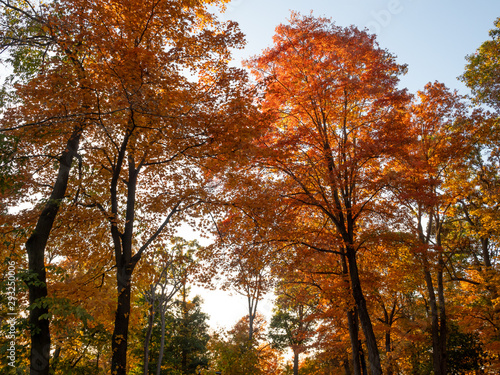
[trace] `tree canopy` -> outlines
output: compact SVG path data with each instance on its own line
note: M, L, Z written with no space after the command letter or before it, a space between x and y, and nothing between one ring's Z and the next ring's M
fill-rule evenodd
M4 373L57 374L207 374L217 371L234 374L429 374L494 373L500 369L500 341L498 244L500 239L498 97L499 19L487 40L468 59L462 79L473 92L471 99L434 81L412 95L398 81L408 68L378 44L376 36L354 26L340 27L328 18L292 12L288 22L277 26L272 45L237 68L231 65L231 51L246 43L236 22L220 22L211 11L224 8L225 0L61 0L37 3L26 0L0 0L0 49L11 71L0 93L0 240L3 332L11 333L1 348ZM189 298L190 284L240 293L247 299L248 313L229 330L210 331L200 297ZM207 247L178 237L179 226L194 226L212 241ZM275 299L274 315L266 322L258 304L267 293ZM293 351L293 365L288 364L287 347Z

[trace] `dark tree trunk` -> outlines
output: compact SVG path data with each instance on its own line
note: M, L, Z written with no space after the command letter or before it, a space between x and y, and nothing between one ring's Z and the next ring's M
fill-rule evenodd
M361 366L363 375L368 375L368 374L365 357L364 354L362 347L361 340L359 343L360 354Z
M353 369L354 375L361 375L360 363L359 352L360 354L359 342L359 338L358 317L355 309L351 309L347 311L347 315L348 327L351 345L352 353L352 357ZM348 280L349 275L349 271L345 254L343 251L341 258L342 272L346 279L346 288L350 289L350 284Z
M160 308L161 330L160 343L160 347L158 356L157 365L156 375L160 375L161 371L161 367L163 359L165 344L165 333L166 317L166 313L165 308L161 307Z
M128 177L125 222L123 234L119 232L118 225L118 183L121 170L124 163L125 155L130 133L127 133L124 138L113 173L110 190L111 207L113 216L110 221L111 227L111 231L115 252L115 259L117 270L117 309L115 315L114 331L112 337L112 354L111 373L114 375L126 375L127 359L128 330L131 307L130 303L131 293L131 276L135 265L132 261L132 247L135 213L135 205L138 170L136 170L133 158L129 158L128 163Z
M297 351L294 352L293 370L293 375L298 375L299 371L299 352Z
M120 266L117 271L118 275L117 279L118 287L117 309L115 315L114 331L112 337L112 369L111 373L114 375L126 375L127 351L129 319L131 308L130 302L131 292L130 275L127 275L127 271Z
M188 320L188 311L186 297L186 284L184 281L183 286L182 300L183 312L183 320L181 330L183 336L187 338L188 332L188 326L187 328ZM181 366L182 374L188 374L187 368L188 360L188 349L184 346L180 349L182 350L181 355Z
M144 362L143 375L148 375L149 367L149 344L151 340L152 333L155 314L154 309L154 302L155 304L154 295L154 291L152 292L151 301L150 300L151 304L149 311L148 319L148 323L145 340L144 345Z
M187 374L187 362L188 364L187 358L188 360L187 356L188 354L186 349L182 349L182 354L181 359L182 357L181 364L182 374Z
M390 358L391 346L391 336L390 327L385 334L385 339L386 353L388 358L387 361L387 369L386 374L389 375L393 375L394 371L393 370L393 366L392 362L393 360L391 356Z
M433 346L433 367L435 375L446 375L446 318L444 309L444 305L439 307L436 300L435 289L432 280L431 274L427 266L424 272L427 289L429 296L429 304L431 312L432 348ZM439 296L438 298L444 300L444 296ZM438 291L438 295L443 293Z
M439 341L440 349L440 368L441 374L447 374L447 325L446 310L444 294L443 272L444 268L444 263L443 258L441 253L439 260L438 275L437 274L438 286L438 294L439 312L440 322L439 333L440 343Z
M352 293L355 301L360 323L365 336L367 351L368 349L368 357L372 374L373 375L381 375L382 373L379 353L375 336L364 296L362 290L358 270L355 252L351 245L346 248L346 253L348 262Z
M354 375L361 375L360 358L359 334L358 323L358 318L355 310L349 310L347 313L348 322L348 326L351 344L352 353L353 369Z
M361 286L357 264L355 243L356 233L356 225L357 215L353 213L353 207L356 200L356 182L357 178L355 177L362 168L358 169L361 165L346 167L340 172L333 157L333 153L327 139L325 139L324 148L324 157L326 161L330 182L330 188L332 192L333 200L334 212L330 212L329 217L335 225L342 238L344 246L343 252L347 258L351 292L354 299L359 320L365 337L371 371L373 375L381 375L382 371L380 361L380 357L375 335ZM354 140L349 141L348 119L344 116L342 128L343 133L340 138L341 146L340 156L348 165L347 161L349 153L349 143ZM347 93L344 88L344 104L347 114L347 108L348 104Z
M344 369L345 373L345 375L351 375L351 371L350 369L348 356L347 355L343 362Z
M490 270L492 266L491 259L489 252L489 239L485 237L481 237L480 242L481 240L481 246L483 258L484 266L486 267L488 271Z
M390 329L388 329L385 334L385 341L386 353L392 352L391 351L391 334Z
M112 340L112 348L111 371L113 375L126 375L129 318L131 310L130 300L131 296L131 280L134 268L140 260L144 252L153 241L159 236L174 214L178 212L178 208L182 201L177 202L158 229L139 249L133 256L132 247L134 236L135 208L137 185L138 178L142 165L136 165L133 155L128 155L126 161L126 154L135 126L132 111L130 121L130 127L123 139L113 169L113 174L110 186L110 194L111 214L108 218L115 254L115 262L117 269L117 308L115 316L115 325ZM126 210L122 233L118 227L119 213L118 185L124 163L128 162L128 174L126 200Z
M386 374L391 375L394 373L393 366L393 359L391 355L392 348L391 331L392 326L395 320L395 316L397 309L398 300L397 297L394 301L390 313L387 309L384 303L382 301L382 306L384 314L384 318L383 322L387 327L385 334L385 349L387 357L386 362Z
M59 160L59 170L52 192L38 220L34 231L26 242L26 248L28 255L29 278L27 282L29 293L29 303L31 307L36 303L42 303L30 310L29 320L31 335L30 368L30 375L49 375L50 349L51 340L48 315L49 311L48 306L43 303L48 294L45 265L44 260L45 250L51 230L61 202L66 193L72 161L78 150L82 129L77 127L67 142L66 147Z
M115 326L112 338L112 356L111 369L113 375L126 375L128 334L129 320L131 310L130 299L132 274L135 267L140 260L143 253L153 241L157 238L173 216L178 210L181 200L174 206L163 223L158 229L132 257L132 247L134 232L135 208L137 182L140 166L136 168L133 158L129 157L128 164L127 203L124 228L123 234L118 228L117 220L118 212L118 196L117 191L118 181L123 162L129 135L123 139L121 150L118 156L111 185L111 196L112 216L110 217L111 233L114 245L117 270L117 308L115 316Z

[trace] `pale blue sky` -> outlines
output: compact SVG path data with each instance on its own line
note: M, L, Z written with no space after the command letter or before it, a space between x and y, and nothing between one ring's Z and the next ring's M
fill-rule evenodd
M259 53L265 48L271 45L275 27L280 23L286 22L291 9L307 15L313 10L313 15L330 17L339 26L348 26L352 24L361 29L367 28L378 35L377 39L381 47L398 56L398 62L408 64L409 72L402 80L402 86L413 92L423 88L426 83L437 80L465 94L468 90L455 78L463 73L466 55L473 53L482 42L489 39L488 31L493 28L493 22L500 14L500 0L454 0L315 0L234 0L227 5L227 11L221 18L238 22L247 39L247 47L242 51L235 51L234 56L237 61Z

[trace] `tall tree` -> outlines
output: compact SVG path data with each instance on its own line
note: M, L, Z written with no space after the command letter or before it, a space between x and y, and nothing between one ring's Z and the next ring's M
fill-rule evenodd
M99 47L107 67L102 74L107 77L107 84L100 110L110 115L100 117L100 127L89 141L82 163L88 166L80 187L79 204L94 215L99 214L108 222L109 236L115 256L117 291L117 306L112 343L112 373L122 374L126 372L127 338L131 304L131 280L134 269L151 243L166 233L166 227L203 201L205 183L200 168L205 162L214 162L211 158L232 148L242 140L233 138L234 143L230 146L227 136L239 127L245 106L241 86L242 72L227 67L228 49L241 43L241 36L234 24L220 25L205 11L205 2L170 2L164 1L151 3L136 1L129 4L113 1L109 7L98 2L96 12L117 27L102 29L110 48ZM188 68L193 75L188 78L183 72Z
M399 169L404 186L399 190L399 198L410 214L407 224L409 229L415 238L414 255L422 270L425 282L430 313L433 351L433 364L435 374L447 374L447 353L446 349L447 321L444 280L447 259L443 234L449 208L457 199L452 192L444 189L444 183L448 175L453 173L463 160L469 147L466 125L469 121L465 104L456 92L452 93L442 83L427 84L425 90L418 92L416 102L412 105L414 144L408 147L407 162Z
M249 324L248 331L249 341L253 340L254 324L257 314L259 303L270 288L273 283L270 271L272 259L269 255L269 249L271 245L265 242L259 242L255 237L251 229L242 224L240 211L233 213L226 213L226 219L217 225L217 239L213 244L203 249L199 256L203 259L206 266L224 277L221 287L225 289L232 289L247 299ZM215 278L210 275L208 282L215 282Z
M391 54L377 46L375 37L353 27L343 28L333 25L328 19L292 14L290 24L277 26L273 46L247 63L264 87L263 109L276 115L263 144L273 151L257 161L259 166L275 173L276 179L281 182L281 198L290 201L290 205L307 207L323 221L334 227L341 239L347 261L352 294L366 340L372 374L381 374L380 356L359 273L357 254L361 247L363 233L369 232L371 223L375 222L374 211L383 214L384 210L378 204L383 197L387 162L406 138L403 125L404 109L407 98L405 92L397 89L398 77L406 68L397 64Z
M445 239L444 244L450 261L447 266L449 278L462 293L456 294L453 299L459 306L461 320L460 327L468 326L470 330L480 334L481 339L485 344L485 351L496 351L499 314L494 302L499 297L498 280L498 271L495 254L498 248L499 199L498 170L498 143L493 140L497 137L494 118L484 117L482 111L475 111L474 124L470 132L471 143L470 152L463 155L460 168L455 168L445 181L445 189L458 198L449 211L450 219L445 228ZM498 361L492 360L495 366L498 366Z
M84 130L86 138L79 155L79 173L67 194L72 195L72 212L60 219L79 224L58 243L60 250L56 253L64 259L70 249L78 249L97 259L112 248L116 267L117 305L112 343L112 372L118 374L126 373L127 337L130 313L131 281L133 271L150 244L163 235L168 225L202 201L208 175L198 172L219 161L226 151L237 157L238 147L251 132L246 117L251 100L244 95L245 73L227 66L231 48L241 46L243 37L234 23L219 24L206 8L210 4L223 4L224 0L216 1L96 1L64 0L39 8L49 23L32 25L37 20L34 8L26 2L21 10L14 7L12 2L4 2L9 14L17 11L17 19L25 20L36 41L40 34L50 39L57 35L61 54L54 56L50 49L39 57L54 64L17 93L25 101L23 107L14 106L4 118L4 123L34 124L32 132L25 138L39 141L32 150L38 150L40 167L31 169L34 176L41 170L50 172L51 165L45 155L59 147L62 153L76 154L76 147L65 147L68 139L76 143ZM40 283L36 283L32 294L38 303L33 310L37 317L47 316L46 305L38 299L47 294L42 251L28 251L34 254L30 262ZM43 366L47 369L50 344L47 320L33 317L35 324L45 324L37 353L43 357ZM59 207L64 192L48 201L49 205ZM4 34L14 41L20 39L15 30ZM63 164L67 171L71 164L69 159ZM107 222L107 238L104 230L103 221ZM31 127L20 125L22 132ZM73 128L66 126L69 120Z
M65 196L72 164L79 148L83 130L90 121L91 107L96 103L89 87L89 74L83 63L84 57L71 26L61 23L59 19L51 17L58 7L54 4L33 4L29 1L2 1L0 50L10 53L6 61L12 65L14 73L6 82L16 85L9 104L6 100L9 95L3 97L4 108L1 129L2 133L18 140L16 154L13 164L18 167L19 176L25 176L23 192L28 195L42 194L43 198L37 207L30 221L34 223L26 243L29 274L25 280L29 288L31 344L30 369L31 374L48 374L50 353L49 309L47 299L47 282L44 258L49 237L61 204ZM46 165L53 162L56 166L56 173ZM45 144L44 150L38 147L40 142ZM64 96L68 101L60 100Z
M165 311L163 315L157 314L155 316L151 340L151 354L155 356L151 358L148 371L144 374L154 373L159 374L196 374L199 370L208 366L207 345L210 337L208 331L208 315L202 312L202 299L198 296L189 299L189 290L184 283L179 296L173 302L172 308Z
M184 286L182 293L182 300L178 300L179 313L172 325L173 329L173 336L171 339L168 352L171 356L170 360L178 364L175 367L184 374L195 374L196 370L202 367L207 367L208 363L207 351L206 346L209 340L207 319L208 321L208 316L201 311L202 299L198 296L191 301L187 299L188 290Z
M144 343L144 375L147 375L149 370L149 346L155 320L159 315L160 323L160 345L157 363L157 374L160 371L164 350L166 322L167 314L173 303L174 296L185 286L189 271L189 269L193 264L191 254L198 245L196 241L189 242L179 237L172 238L172 246L170 250L162 249L165 253L160 256L163 260L162 264L162 268L157 278L143 294L145 301L149 304L148 315L148 321Z
M485 41L474 54L466 56L468 63L465 68L465 72L460 78L472 91L474 97L477 102L486 104L500 111L500 93L499 89L500 65L499 59L500 49L500 18L497 18L494 23L495 27L489 33L491 40Z
M498 299L498 271L495 260L495 254L498 248L498 194L499 141L500 137L499 126L500 94L499 90L500 18L496 18L494 27L489 33L490 39L482 43L474 53L466 56L468 62L460 79L472 90L474 103L484 107L485 104L495 111L491 113L481 113L482 118L470 132L475 144L474 150L467 155L467 165L450 179L448 185L460 198L459 204L454 207L454 214L457 221L451 230L456 238L455 242L457 250L463 259L456 257L457 262L452 269L452 278L461 283L466 290L475 290L470 299L461 302L465 309L466 315L472 315L478 319L465 319L469 322L477 324L475 328L480 332L486 348L491 347L496 352L498 332L498 311L492 301ZM492 359L493 367L500 368L500 361ZM470 314L470 309L475 312Z
M279 290L280 293L277 298L277 303L269 327L269 336L273 345L280 349L288 347L292 349L294 357L293 364L293 375L299 375L299 355L307 350L307 347L314 333L313 325L314 318L312 315L315 310L315 304L313 300L316 297L306 285L283 284Z

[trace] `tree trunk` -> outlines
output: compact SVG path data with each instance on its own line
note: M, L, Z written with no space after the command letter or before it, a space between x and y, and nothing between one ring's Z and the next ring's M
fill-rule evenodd
M158 358L157 365L156 375L160 375L161 371L161 366L163 359L164 350L165 344L165 326L166 312L164 306L160 307L161 329L160 346Z
M30 309L29 320L31 334L30 375L49 375L50 349L51 340L48 315L49 311L48 306L44 303L48 294L45 265L44 260L45 250L51 230L61 202L66 193L72 161L78 150L82 131L81 127L76 127L68 141L59 161L59 170L51 195L38 219L35 229L25 244L28 255L29 278L26 282L29 290L29 303L31 307L36 303L41 304Z
M352 353L353 369L354 375L361 375L360 358L359 334L358 323L358 319L356 311L354 309L347 311L348 326L351 344Z
M130 275L124 266L122 266L117 268L117 279L118 289L117 308L115 316L115 320L114 331L112 337L112 358L111 373L114 375L126 375L127 352L128 334L129 320L131 308L130 302L131 300L131 290Z
M446 343L442 341L447 339L445 333L446 329L445 322L441 321L436 299L434 286L432 280L431 274L426 264L424 272L427 289L429 296L429 304L431 312L432 348L433 346L433 367L435 375L446 375ZM443 312L441 312L441 320L443 317Z
M298 375L299 371L299 353L298 351L294 351L293 371L293 375Z
M353 368L354 375L361 375L360 361L359 354L360 353L359 346L359 338L358 317L355 308L353 309L347 310L347 315L348 327L351 345L352 352L352 356ZM344 250L341 256L342 273L345 278L346 288L350 290L350 284L348 280L349 275L349 271L347 263L346 255Z
M181 364L182 374L187 374L187 353L186 349L182 349L182 357Z
M348 262L352 293L355 301L360 323L365 336L367 351L368 349L368 357L372 374L373 375L381 375L382 373L379 353L375 336L364 296L362 290L358 270L355 252L351 245L346 247L346 253Z
M391 351L391 335L390 328L386 331L385 336L385 341L386 353L390 353Z
M390 353L391 353L391 333L390 328L386 331L385 336L385 342L387 358L387 372L386 370L387 375L393 375L393 363L392 365L393 360Z
M254 330L254 321L255 315L253 314L252 307L250 301L251 297L249 296L248 295L249 312L249 316L248 314L249 320L249 330L248 334L249 342L252 342Z
M187 338L187 332L188 312L186 300L186 284L184 281L183 286L182 300L183 314L183 320L181 330L183 336ZM187 355L188 355L186 347L184 345L181 349L181 366L182 374L187 374Z
M135 212L135 204L138 170L136 170L133 158L129 156L128 165L128 176L125 223L123 233L120 233L117 222L118 214L118 181L125 157L126 149L129 139L129 133L127 133L124 138L117 160L110 188L111 198L110 197L113 217L110 221L112 238L114 243L115 259L117 270L117 308L115 316L114 329L112 337L112 358L111 369L112 375L126 375L127 359L128 331L131 308L131 276L134 268L137 261L132 262L132 247Z
M442 374L447 374L447 325L446 310L444 294L443 272L444 268L444 263L443 258L441 253L440 256L439 261L438 276L437 274L438 282L438 294L439 310L440 322L439 333L440 343L439 341L440 349L440 370Z
M488 271L490 270L492 266L491 259L489 252L489 239L485 237L481 237L480 239L484 265Z
M391 332L392 326L394 322L394 318L396 313L398 300L397 301L397 297L394 301L390 312L387 311L385 304L381 303L384 311L384 322L387 326L387 329L385 333L385 340L386 362L386 374L391 375L394 373L393 366L393 359L391 354L392 348Z
M361 366L363 375L368 375L368 374L365 357L364 354L362 347L361 340L359 343L360 354Z
M152 291L151 302L150 300L151 305L149 310L148 323L145 340L144 345L144 364L143 375L148 375L149 367L149 344L151 339L153 327L155 313L154 310L154 301L155 303L154 294L154 290Z
M258 304L259 301L258 296L261 293L257 293L257 297L253 297L249 289L248 292L247 296L248 304L248 308L249 314L248 312L249 322L249 332L248 336L249 338L249 342L252 342L254 331L254 323L256 316Z
M343 362L344 367L345 375L351 375L351 371L350 369L348 356L346 354L346 357Z
M110 190L111 215L109 217L111 232L115 253L115 261L117 269L117 308L115 316L115 326L112 338L112 361L111 365L112 375L126 375L129 318L131 310L131 280L134 268L140 260L143 253L153 241L157 238L173 216L178 210L181 201L174 205L164 222L132 257L132 247L134 235L135 207L138 175L142 166L136 167L133 155L128 155L128 172L126 210L123 233L121 233L118 224L119 201L118 196L118 184L125 159L126 151L133 128L131 119L131 131L125 135L114 167Z

